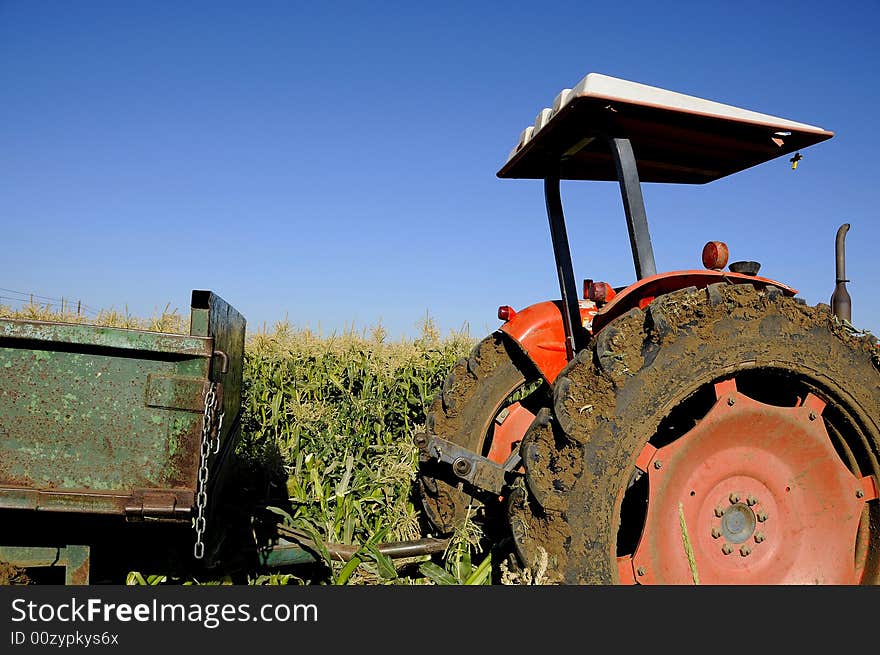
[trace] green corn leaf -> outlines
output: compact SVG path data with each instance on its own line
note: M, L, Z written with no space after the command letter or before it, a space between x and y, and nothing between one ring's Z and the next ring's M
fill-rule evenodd
M362 562L361 558L357 555L349 560L341 570L334 583L336 585L345 585L350 577Z
M294 522L291 516L284 510L280 508L273 506L266 506L265 509L281 517L286 521L291 524L295 523Z
M374 546L370 546L367 550L372 559L376 562L379 575L384 579L393 579L397 578L397 570L392 560L387 556L383 554Z
M455 577L460 583L464 583L467 577L471 575L473 569L470 555L465 546L457 555L453 562L453 573Z
M486 556L480 564L468 578L464 582L465 585L485 585L489 579L491 572L491 561L492 559L491 554Z
M428 578L439 585L456 585L460 583L446 570L432 562L424 562L419 567L419 571Z

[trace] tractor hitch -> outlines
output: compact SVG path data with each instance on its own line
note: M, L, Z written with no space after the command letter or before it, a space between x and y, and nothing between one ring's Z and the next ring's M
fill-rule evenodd
M507 485L506 476L520 466L521 458L518 450L514 450L503 465L493 461L442 437L420 431L413 438L413 442L419 449L423 457L450 465L454 474L479 489L495 494L501 494Z

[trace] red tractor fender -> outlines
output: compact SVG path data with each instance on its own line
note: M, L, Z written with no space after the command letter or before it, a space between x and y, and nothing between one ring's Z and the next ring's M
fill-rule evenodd
M777 281L767 278L718 270L684 270L658 274L638 281L617 293L615 297L596 312L592 322L592 334L597 333L615 319L636 307L644 308L656 297L675 291L691 287L704 288L712 284L723 282L731 284L749 284L760 289L772 286L779 288L786 296L793 296L797 294L797 290Z
M547 382L552 383L560 372L567 364L565 345L565 334L560 301L543 301L525 308L514 315L501 326L500 330L511 338L535 365ZM583 326L589 329L596 310L595 302L581 300L579 304Z
M594 302L587 300L579 300L582 323L591 334L596 334L616 318L636 307L645 308L655 297L689 287L704 288L715 283L748 284L761 288L769 286L778 287L786 296L794 296L798 291L773 279L730 272L710 270L685 270L658 274L641 280L619 291L611 301L598 308ZM561 301L543 301L527 307L516 313L500 327L500 331L506 334L533 363L548 382L552 383L567 363Z

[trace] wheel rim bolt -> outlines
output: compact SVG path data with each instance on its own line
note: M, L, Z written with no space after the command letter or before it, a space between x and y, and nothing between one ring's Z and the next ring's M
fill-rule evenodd
M644 576L646 573L646 568L642 566L640 567L638 567L637 572L636 570L638 576Z
M724 514L725 510L723 507L719 506L714 509L714 513L716 517L722 517Z
M746 557L750 555L751 553L751 548L747 546L742 546L740 549L741 556Z
M861 499L865 495L863 490L860 489L856 491L856 497Z
M721 530L716 527L713 527L711 531L711 536L715 539L719 538L722 535Z
M753 495L749 495L747 499L747 503L749 506L753 506L757 504L758 503L758 499L754 496Z
M471 469L471 464L466 459L460 458L455 460L453 464L453 468L455 472L459 475L464 476L469 474Z
M759 531L759 532L755 532L754 539L756 543L760 543L764 541L765 537L763 533Z
M817 414L815 411L811 411L809 415L809 419L810 421L814 421L816 420L818 415Z
M765 511L759 511L756 515L756 517L759 522L763 522L767 520L768 517Z
M738 494L736 493L731 493L729 497L729 500L731 504L735 504L739 502L740 498Z
M662 468L662 461L658 460L654 462L654 468L659 470L660 469Z
M728 396L727 403L730 407L731 406L735 405L735 399L733 396L730 396L729 398Z
M722 547L722 552L724 555L728 555L732 553L733 549L731 545L727 543L725 543Z

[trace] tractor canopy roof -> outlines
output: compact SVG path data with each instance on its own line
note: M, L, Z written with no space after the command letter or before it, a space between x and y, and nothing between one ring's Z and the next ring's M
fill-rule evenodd
M609 137L628 138L632 144L641 182L706 183L831 138L833 133L822 128L596 73L590 73L573 88L560 91L550 108L542 109L534 123L523 131L516 146L497 175L502 178L544 179L549 176L573 180L617 180L615 164L605 141Z

